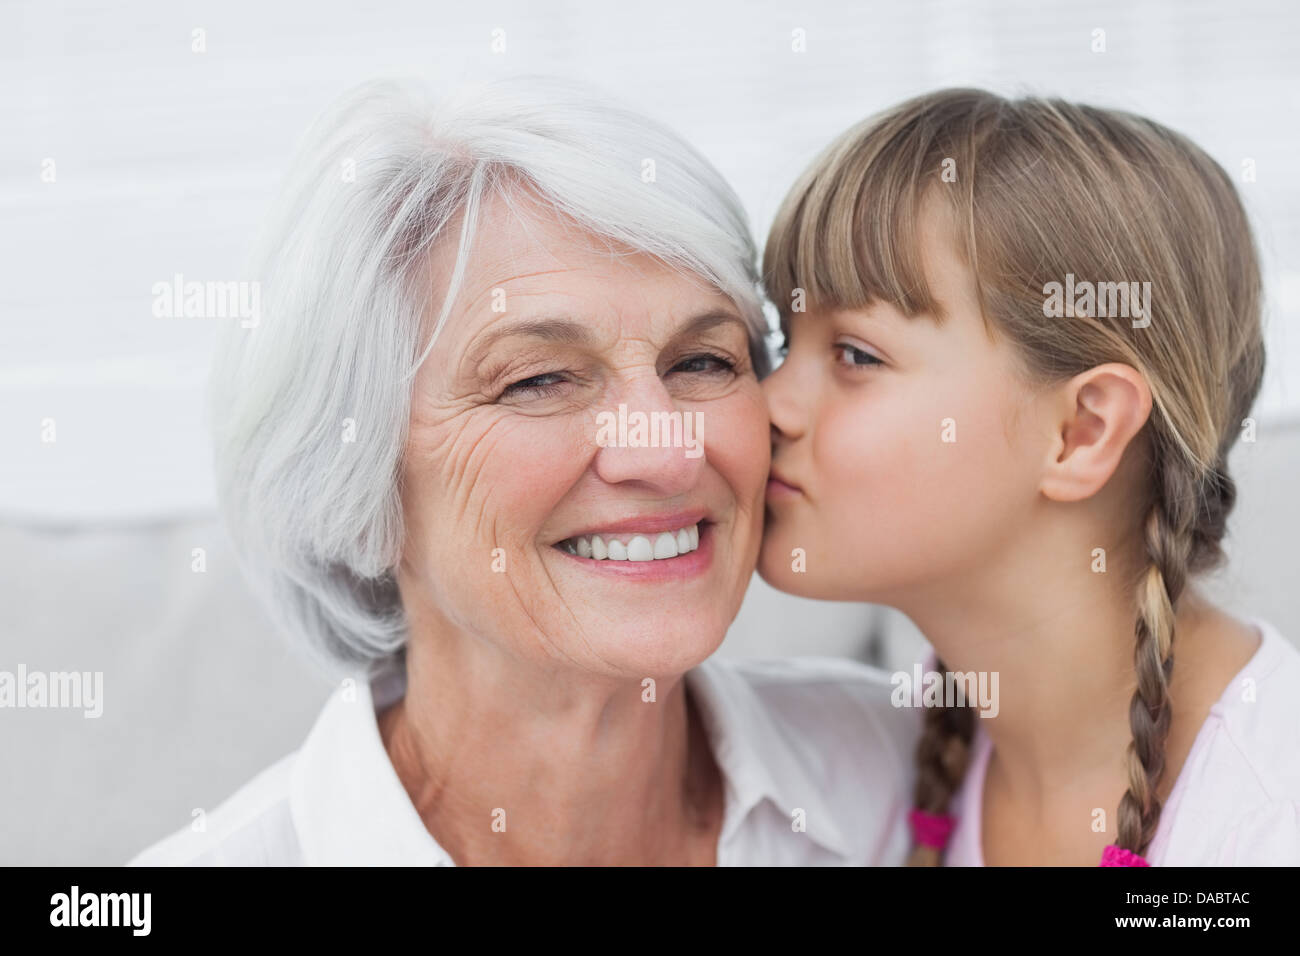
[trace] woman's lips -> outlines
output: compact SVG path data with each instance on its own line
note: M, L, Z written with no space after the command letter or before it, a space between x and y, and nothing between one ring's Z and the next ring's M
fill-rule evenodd
M702 509L693 509L659 514L646 514L600 523L571 536L576 537L584 535L655 534L678 529L710 520L709 512Z
M714 552L714 530L716 526L713 522L703 521L698 526L698 545L693 551L670 558L634 561L586 558L558 547L553 548L568 561L591 573L612 576L627 580L653 581L680 580L695 577L706 571L711 565Z

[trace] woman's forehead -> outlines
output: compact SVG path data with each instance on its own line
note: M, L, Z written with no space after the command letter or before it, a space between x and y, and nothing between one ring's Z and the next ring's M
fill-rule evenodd
M504 322L559 317L593 325L627 321L672 322L674 318L684 320L702 309L722 309L732 304L730 298L704 280L687 275L646 253L617 254L593 245L593 241L558 238L550 244L531 242L520 245L510 238L508 250L497 246L490 240L471 251L465 262L463 275L448 320L460 330L455 339L469 338ZM435 275L433 287L438 297L449 287L452 268L441 283Z

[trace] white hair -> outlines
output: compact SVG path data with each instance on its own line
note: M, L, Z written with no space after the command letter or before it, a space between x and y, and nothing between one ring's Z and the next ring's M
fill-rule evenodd
M229 326L217 348L212 395L216 477L221 505L248 579L264 596L279 625L306 642L314 659L330 668L389 662L407 640L394 574L404 537L397 479L408 428L412 378L431 345L425 318L436 307L436 337L456 296L483 202L521 180L548 206L592 234L652 255L685 273L701 277L733 299L752 329L751 351L760 376L769 368L762 340L768 330L755 271L756 253L740 201L712 165L673 131L570 80L525 76L496 81L435 103L410 81L375 81L352 91L314 123L256 251L254 276L261 284L261 318L253 328ZM431 247L459 217L459 244L452 279L434 304L417 278Z

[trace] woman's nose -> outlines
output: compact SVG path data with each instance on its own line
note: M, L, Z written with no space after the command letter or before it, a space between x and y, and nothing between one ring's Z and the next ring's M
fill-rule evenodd
M595 459L595 470L602 480L611 484L638 482L665 496L682 494L694 488L704 467L705 438L709 428L724 428L725 422L711 421L706 410L677 407L658 375L652 375L634 385L619 391L614 405L601 409L596 416L596 443L599 447Z

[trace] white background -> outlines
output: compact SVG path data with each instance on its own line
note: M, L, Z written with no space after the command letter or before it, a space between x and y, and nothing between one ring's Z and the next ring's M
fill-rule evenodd
M422 75L437 89L505 72L552 71L585 77L670 122L702 149L737 187L761 241L783 192L822 145L850 123L915 93L947 85L981 85L1004 93L1035 92L1133 109L1190 134L1240 180L1243 158L1256 161L1257 182L1240 184L1256 223L1268 281L1270 367L1260 411L1265 423L1300 417L1300 338L1293 330L1300 307L1300 143L1294 62L1300 5L1282 2L969 2L963 3L585 2L161 2L32 1L0 3L0 517L57 522L154 518L206 512L213 503L201 391L216 320L153 318L150 287L179 273L192 280L241 280L250 237L310 119L336 96L361 80L392 72ZM41 443L41 421L55 419L58 442ZM206 30L206 53L191 52L193 29ZM505 30L506 53L490 51L494 29ZM795 29L806 30L806 53L791 51ZM56 183L40 181L45 159L55 160ZM1105 30L1105 53L1091 52L1096 28Z

